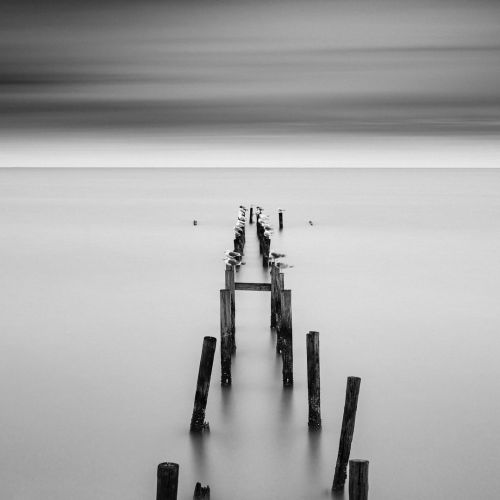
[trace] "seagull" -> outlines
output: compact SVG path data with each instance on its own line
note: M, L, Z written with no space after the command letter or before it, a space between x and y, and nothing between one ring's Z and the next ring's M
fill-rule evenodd
M278 212L283 212L286 210L284 209L278 208Z
M223 259L226 264L226 265L237 266L240 264L237 260L229 257Z
M277 262L275 265L280 269L292 268L294 267L293 265L289 265L285 263L281 262Z
M226 256L230 258L237 259L241 259L241 254L238 252L227 250L226 249L225 254Z
M274 252L275 251L271 252L270 253L270 257L273 259L277 259L286 257L286 255L282 253Z

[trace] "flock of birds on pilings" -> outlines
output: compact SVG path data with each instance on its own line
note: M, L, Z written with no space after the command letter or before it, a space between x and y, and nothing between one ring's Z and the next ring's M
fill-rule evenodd
M274 233L274 229L270 222L270 216L264 212L263 207L255 206L255 216L258 227L257 232L260 237L261 253L263 253L263 263L265 268L269 265L274 265L279 269L291 268L294 266L282 261L286 256L285 254L277 251L270 251L270 243L271 237ZM245 236L246 214L248 210L245 206L240 204L234 230L234 250L226 250L223 259L227 266L233 266L237 272L241 266L246 264L243 259L243 248L245 241ZM282 215L284 211L281 207L278 211L280 218L280 224L282 228ZM253 205L250 208L250 222L253 223ZM311 226L313 221L308 221Z
M264 269L271 266L271 283L246 283L238 282L239 288L235 284L234 274L243 264L247 207L240 205L238 211L237 219L234 228L234 249L224 251L226 289L220 290L221 306L221 331L220 341L221 363L221 386L231 385L231 356L235 351L235 290L262 290L271 291L271 326L277 333L277 353L281 354L283 362L283 388L293 387L293 368L291 290L285 290L282 269L293 267L283 260L287 255L277 251L271 251L271 238L274 230L270 223L270 219L260 206L255 207L256 227ZM361 378L357 377L348 377L339 446L332 487L332 493L343 491L347 475L347 466L349 466L349 500L368 500L368 460L350 460L351 445L353 437ZM215 351L217 342L215 337L205 336L200 362L190 431L198 433L211 430L205 416ZM306 334L307 362L307 378L309 413L308 428L314 431L321 429L320 375L319 356L319 332L311 331ZM157 474L157 500L177 500L179 465L171 462L165 462L158 465ZM194 498L210 498L210 486L203 487L199 482L195 485ZM283 229L283 210L279 209L279 230ZM250 206L249 222L253 223L254 209ZM196 219L192 224L197 225Z

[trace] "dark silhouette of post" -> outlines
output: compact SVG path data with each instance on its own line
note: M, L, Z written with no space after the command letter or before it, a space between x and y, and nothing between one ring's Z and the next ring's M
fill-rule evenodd
M276 301L276 329L277 335L276 352L281 354L282 346L281 326L282 308L282 295L281 293L284 289L284 273L279 272L278 280L276 283L276 291L275 295Z
M225 288L231 291L230 298L230 302L231 312L230 319L231 323L232 345L232 352L236 351L235 330L235 283L234 266L226 266L225 275Z
M233 350L232 344L231 317L231 291L226 289L220 291L220 319L221 349L221 385L231 385L231 354Z
M210 488L208 484L206 487L201 486L201 482L197 482L195 488L193 498L194 500L200 498L210 499Z
M283 290L281 294L281 319L280 332L282 345L281 350L283 366L282 371L284 387L289 387L293 385L293 356L292 333L292 322L291 299L291 290Z
M250 208L249 223L252 224L253 222L253 207L251 206Z
M343 490L347 474L347 466L349 458L352 440L354 431L357 405L361 379L358 377L348 377L347 382L345 403L343 417L339 446L332 489L334 491Z
M157 500L177 500L179 465L175 463L166 462L158 465L157 474Z
M205 414L211 377L216 344L216 338L207 336L204 338L198 376L192 417L190 429L193 432L200 432L209 427L205 420Z
M278 216L279 214L279 230L282 230L283 228L283 213L280 209Z
M308 399L309 405L309 412L308 425L312 430L321 428L320 394L320 371L319 348L319 333L315 331L310 331L306 336L307 360Z
M262 259L263 267L267 269L269 262L269 256L271 244L271 241L269 237L263 236L262 241Z
M272 328L276 328L277 305L278 299L280 296L280 290L279 269L272 262L270 271L271 277L271 310L270 325Z
M349 460L349 500L368 500L368 482L369 462L366 460Z

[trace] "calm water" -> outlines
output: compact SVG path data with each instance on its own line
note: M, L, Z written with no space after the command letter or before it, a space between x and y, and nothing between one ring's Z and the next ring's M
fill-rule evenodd
M370 496L371 500L497 499L500 489L497 466L500 455L499 349L500 249L500 171L483 170L130 170L0 170L0 263L2 324L0 342L1 441L0 446L0 497L10 500L134 500L155 498L157 463L168 460L181 464L179 500L191 499L196 480L211 486L213 497L220 500L276 499L317 500L329 498L342 416L346 376L355 375L363 378L351 457L370 459ZM273 238L273 248L287 253L293 268L285 271L286 286L292 289L295 369L294 391L282 391L280 361L274 353L274 337L269 328L269 294L237 292L237 353L233 363L233 387L221 391L218 347L207 411L212 433L196 439L188 434L202 339L206 335L219 336L219 290L224 284L223 251L232 245L232 229L238 204L261 204L277 223L277 207L285 208L285 229ZM305 332L320 330L323 431L319 434L307 433ZM236 278L242 281L269 279L260 264L254 226L248 228L246 263Z

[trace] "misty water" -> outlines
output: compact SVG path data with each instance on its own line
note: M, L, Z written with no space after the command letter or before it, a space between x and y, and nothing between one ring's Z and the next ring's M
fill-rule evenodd
M497 464L500 457L499 336L500 172L491 170L265 170L253 169L0 170L0 253L2 328L0 339L1 400L0 497L11 500L49 499L54 500L132 500L156 498L156 464L168 460L180 463L179 500L191 499L196 481L210 485L214 500L278 499L317 500L329 498L338 444L347 376L354 375L362 379L351 457L370 459L370 496L371 500L497 499L500 486ZM236 292L237 352L233 360L233 386L223 391L220 385L220 351L217 347L207 411L211 432L196 438L188 433L203 336L219 336L219 290L224 284L223 252L232 246L232 229L240 203L262 205L277 226L277 208L286 208L283 232L275 231L271 247L287 254L286 287L292 290L295 384L292 390L282 390L280 359L275 355L275 337L269 326L269 293ZM323 430L317 434L308 432L305 335L308 330L320 331ZM246 263L237 274L237 281L268 281L259 256L254 224L247 227Z

